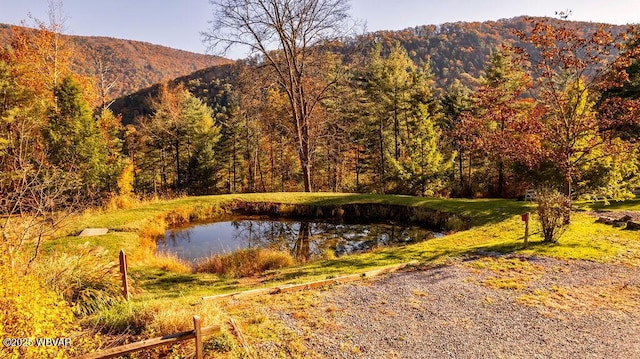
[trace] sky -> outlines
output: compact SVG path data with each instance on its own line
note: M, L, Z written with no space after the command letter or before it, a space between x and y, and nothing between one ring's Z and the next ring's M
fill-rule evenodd
M556 11L572 10L571 20L601 22L616 24L640 23L640 0L537 0L533 1L513 0L351 0L351 13L354 18L366 23L366 31L387 30L397 30L422 25L461 21L480 21L504 19L522 15L541 16L553 16ZM206 47L200 40L200 32L208 30L208 22L212 17L213 9L208 0L62 0L66 18L66 34L79 35L106 36L148 42L198 53L206 53ZM19 24L25 19L27 25L33 24L27 14L39 19L47 20L48 0L0 0L0 23ZM244 53L239 50L226 55L232 58L244 57Z

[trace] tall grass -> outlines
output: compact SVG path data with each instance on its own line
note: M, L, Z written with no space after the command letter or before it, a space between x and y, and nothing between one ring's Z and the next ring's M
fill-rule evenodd
M111 335L124 334L129 334L150 336L167 335L193 329L193 315L199 315L205 326L221 322L224 313L215 301L204 301L193 304L178 300L177 302L169 303L158 301L139 303L123 302L101 311L89 318L89 322L100 332Z
M159 268L163 270L178 273L191 273L193 270L192 265L186 261L177 257L175 254L167 253L157 253L146 257L141 261L137 263L139 264Z
M261 248L249 248L226 254L216 254L197 262L195 270L197 272L213 273L231 277L244 277L253 276L269 270L279 269L289 267L295 264L294 258L287 252Z
M61 252L55 253L38 261L34 269L34 274L42 280L48 287L61 294L64 299L71 305L74 313L78 316L88 315L106 307L116 304L122 299L120 280L120 276L117 263L111 260L109 252L100 248L84 248L80 253L72 254Z

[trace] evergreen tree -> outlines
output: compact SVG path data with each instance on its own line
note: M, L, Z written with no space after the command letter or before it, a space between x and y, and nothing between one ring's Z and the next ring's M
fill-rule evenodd
M184 107L182 115L185 119L186 125L185 138L186 136L186 158L188 162L186 174L185 186L188 191L193 194L197 194L212 193L215 185L213 174L215 162L215 154L214 149L220 137L219 133L219 129L214 123L211 110L205 103L191 95L187 91L187 95L184 100Z
M442 157L437 146L439 135L435 135L435 122L438 111L436 104L433 100L433 91L430 69L426 63L421 67L416 66L409 57L405 49L398 44L391 49L387 59L381 56L382 47L378 46L373 50L366 75L367 110L371 115L369 122L369 143L376 147L369 145L369 151L376 154L376 187L382 192L391 191L401 193L433 193L437 189L428 187L428 172L438 173L447 168L443 161L428 156Z
M106 142L96 122L93 118L88 102L84 99L82 91L77 82L71 76L66 76L54 90L55 108L51 110L49 121L44 130L44 136L46 140L46 152L51 163L68 172L73 172L79 175L83 182L88 195L93 195L105 188L108 155Z
M442 115L441 127L446 138L445 144L449 145L448 154L457 159L458 181L455 180L455 171L452 172L452 184L457 183L459 187L457 192L460 194L466 191L465 177L464 172L464 160L466 153L466 149L463 145L463 140L455 135L461 124L461 115L471 110L472 106L471 90L456 79L447 89L440 100L440 104L442 109Z
M160 88L159 96L153 100L154 114L149 118L143 119L141 125L141 132L145 139L144 161L138 164L144 173L139 184L142 190L153 188L154 193L160 191L166 194L172 190L178 193L185 192L207 193L212 190L214 177L213 168L214 160L213 149L219 139L219 129L214 123L211 109L181 86L170 88L165 85ZM158 189L158 179L161 185Z

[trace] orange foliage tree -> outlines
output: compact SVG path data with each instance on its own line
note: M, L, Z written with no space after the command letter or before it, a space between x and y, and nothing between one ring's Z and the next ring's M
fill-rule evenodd
M532 65L532 71L535 75L535 95L542 126L545 132L544 145L548 155L546 159L564 184L564 193L569 196L573 194L576 181L585 181L585 171L596 162L604 160L613 132L603 130L607 127L602 125L605 119L597 115L595 107L600 95L600 86L604 76L616 70L609 63L609 55L615 51L621 35L615 35L611 26L599 25L593 33L585 34L564 22L558 24L549 20L530 19L532 28L530 32L519 31L519 38L533 46L529 59L535 59Z

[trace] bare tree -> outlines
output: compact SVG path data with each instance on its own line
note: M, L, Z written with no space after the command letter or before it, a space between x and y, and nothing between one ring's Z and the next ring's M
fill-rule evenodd
M329 41L345 35L349 32L348 22L349 0L209 0L215 8L210 30L202 33L203 41L214 50L222 50L223 54L230 48L237 45L248 47L253 54L260 55L264 63L273 69L278 83L286 93L288 99L297 150L304 181L304 190L308 192L312 191L311 174L312 147L310 136L314 110L319 104L328 88L333 85L333 81L328 81L322 86L312 85L310 80L314 72L315 52Z
M114 63L115 55L105 48L98 50L90 50L90 54L94 67L94 76L100 100L100 105L103 111L107 109L116 101L112 94L113 90L116 90L121 77L115 72L110 63Z

